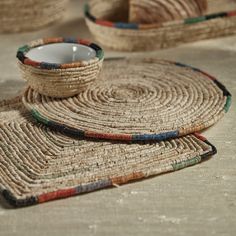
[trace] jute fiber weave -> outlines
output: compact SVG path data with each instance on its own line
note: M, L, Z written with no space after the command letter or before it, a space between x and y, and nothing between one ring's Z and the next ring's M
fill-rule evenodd
M201 162L216 153L216 149L206 140L202 136L191 135L162 142L144 142L136 143L114 142L109 142L93 140L81 140L77 138L66 136L62 133L52 131L45 126L37 124L31 119L31 115L24 107L21 102L21 98L17 98L13 100L1 102L0 107L0 190L5 199L11 204L18 207L36 204L60 198L63 198L93 191L98 189L120 185L135 180L139 180L147 177L178 170Z
M224 7L229 3L220 2L217 0L211 0L209 3L209 11L202 15L194 17L172 20L160 21L153 23L149 23L129 22L129 8L128 1L124 0L92 0L85 6L85 12L86 22L91 32L100 44L115 50L126 51L138 51L153 50L177 46L184 43L236 34L236 1L231 2L230 9ZM163 0L162 3L165 9L160 12L169 12L170 6L164 6L171 2ZM143 1L150 3L151 1L142 0L137 2L142 3ZM151 14L147 12L146 21ZM177 0L173 0L173 1L176 5ZM154 14L155 18L158 14ZM153 7L149 10L152 11Z
M181 136L203 130L211 126L221 119L228 110L231 103L231 95L223 85L212 76L196 68L179 63L172 62L149 58L150 59L130 59L106 61L99 78L84 91L73 97L66 99L56 99L41 95L32 89L28 89L23 96L23 102L26 107L38 121L50 127L61 130L68 133L82 137L135 141L140 140L155 140L160 141Z
M0 0L0 32L8 33L30 31L37 30L62 18L67 5L69 1L67 0L36 0L38 1L32 0Z

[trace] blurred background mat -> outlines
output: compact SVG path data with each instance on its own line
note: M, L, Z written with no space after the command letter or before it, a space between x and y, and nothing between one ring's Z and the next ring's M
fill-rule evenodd
M208 4L208 13L214 13L218 11L219 11L220 8L221 10L222 11L230 11L236 8L236 1L234 0L207 0Z
M36 0L38 1L32 0L20 0L22 1L14 0L0 0L0 32L4 32L8 33L17 32L31 31L39 29L55 22L59 20L63 15L68 4L69 0Z
M236 173L235 169L236 163L236 128L235 124L236 110L235 106L236 88L236 36L203 41L186 45L176 48L145 53L127 53L115 52L105 49L106 57L115 56L147 57L154 56L164 59L173 60L192 65L208 72L218 78L231 91L233 98L233 105L226 117L215 126L203 133L218 149L218 154L210 161L181 171L116 188L99 191L64 200L60 200L22 209L12 209L1 198L0 205L0 235L8 236L13 235L55 236L74 235L152 235L165 235L192 236L206 235L210 236L217 235L232 236L236 235ZM13 97L23 89L25 85L21 79L16 63L15 55L18 47L32 40L43 37L56 36L76 36L93 40L84 22L83 15L83 0L72 0L69 5L65 17L54 25L33 33L13 34L0 34L0 99Z

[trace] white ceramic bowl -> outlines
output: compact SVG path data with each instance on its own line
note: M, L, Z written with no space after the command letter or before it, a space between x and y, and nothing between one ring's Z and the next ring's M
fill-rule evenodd
M80 61L87 61L92 59L96 57L96 52L94 49L84 45L72 43L54 43L56 44L52 44L44 45L34 48L27 52L25 56L29 58L34 61L37 61L41 62L41 61L49 63L56 63L60 64L69 63Z

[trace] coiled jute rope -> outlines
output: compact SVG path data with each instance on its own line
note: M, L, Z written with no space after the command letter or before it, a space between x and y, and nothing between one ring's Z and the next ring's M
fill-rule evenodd
M154 23L148 23L128 22L129 14L129 7L126 0L114 0L110 1L104 0L92 0L85 6L85 12L86 22L91 32L100 44L115 50L131 51L152 50L176 46L180 44L211 38L219 37L234 34L236 33L236 2L231 6L235 5L235 8L225 11L218 7L223 5L218 5L218 1L212 0L210 3L212 9L214 8L214 4L216 4L217 12L206 12L206 14L195 17L188 17L183 19L162 21L160 20ZM177 17L169 13L169 18L175 18ZM161 1L165 4L169 3L171 1ZM147 3L154 2L152 1L144 1ZM179 1L173 0L175 4ZM141 4L143 1L136 1ZM163 12L168 11L168 7L165 11L160 11ZM152 15L147 13L147 15L151 17ZM153 15L158 17L158 14Z
M62 133L52 131L47 127L34 123L30 114L21 103L19 98L9 101L0 102L0 142L1 140L0 151L1 160L0 169L0 190L4 198L11 204L18 207L41 203L52 200L76 195L104 188L118 185L163 173L179 170L183 168L197 164L216 153L216 149L207 140L200 136L196 135L191 135L163 142L133 143L107 142L83 140L66 136Z
M18 49L17 56L19 60L19 66L23 79L27 80L29 85L36 91L40 93L48 96L64 98L62 97L69 97L79 93L85 90L90 84L94 82L100 72L104 56L103 54L103 50L97 45L87 41L79 39L65 38L48 38L35 41ZM44 45L55 43L76 43L80 44L85 45L94 49L96 53L96 57L87 61L82 61L63 64L59 64L43 62L39 62L33 61L27 57L27 52L34 48L39 46Z
M68 0L36 0L38 1L32 0L0 0L0 32L5 32L9 33L14 32L19 32L36 30L53 22L57 20L61 19L65 10Z
M23 97L23 102L26 107L38 121L55 129L62 130L67 133L83 137L136 141L139 140L163 140L180 136L202 130L216 123L228 111L231 101L231 95L224 86L213 77L202 71L196 68L182 64L154 59L128 59L126 60L117 60L107 61L98 79L85 90L72 98L64 99L56 99L41 95L35 91L29 88L25 93Z

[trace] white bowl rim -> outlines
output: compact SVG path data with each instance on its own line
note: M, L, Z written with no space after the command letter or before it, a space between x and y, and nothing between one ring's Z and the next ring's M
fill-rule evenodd
M45 39L40 39L32 42L19 48L17 52L17 57L23 64L43 69L61 69L74 68L78 67L87 66L93 63L97 63L99 61L104 59L104 53L102 48L96 44L86 40L74 38L47 38ZM65 46L65 44L80 45L80 47L86 50L87 46L92 54L91 59L90 57L86 58L88 60L80 60L72 61L64 63L59 63L40 61L34 60L27 56L30 50L35 50L35 48L43 47L47 45L51 45L54 44L61 44ZM94 54L92 53L94 50Z
M96 51L92 48L81 44L69 43L55 43L51 44L48 44L36 47L33 48L26 53L25 56L30 59L34 61L50 63L64 64L73 63L80 61L88 61L96 57Z

